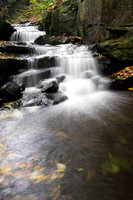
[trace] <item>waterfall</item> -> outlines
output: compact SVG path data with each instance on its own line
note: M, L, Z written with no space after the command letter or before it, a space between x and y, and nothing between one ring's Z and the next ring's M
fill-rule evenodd
M12 34L11 40L23 41L24 42L28 41L31 47L32 45L32 56L27 58L28 64L28 70L18 75L17 82L22 82L28 87L35 87L41 79L46 79L51 77L55 77L64 75L66 77L64 81L60 83L60 90L66 93L68 97L78 96L78 97L90 94L104 89L106 84L102 81L103 79L99 73L97 60L93 56L91 52L85 44L80 46L71 44L65 44L53 46L49 45L42 45L40 46L35 44L31 44L31 40L33 42L35 38L45 34L45 32L39 31L37 27L29 26L18 26L16 32Z
M60 85L61 90L62 90L70 97L80 97L84 95L87 95L106 89L107 81L100 75L100 71L98 68L99 66L97 61L93 56L91 52L88 48L88 46L84 45L79 46L77 45L68 44L64 45L60 45L60 49L59 47L54 53L56 57L57 67L51 69L51 75L52 77L64 75L66 76L66 78ZM47 55L52 55L50 51L50 54L47 53Z
M23 25L14 25L14 28L17 30L12 34L11 39L11 41L15 41L28 42L34 42L39 36L46 35L45 31L39 31L37 26L29 26L29 24L24 24L26 25L21 26Z

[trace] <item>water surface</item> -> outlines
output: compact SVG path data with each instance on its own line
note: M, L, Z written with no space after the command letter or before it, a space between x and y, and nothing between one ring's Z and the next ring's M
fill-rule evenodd
M1 151L0 150L1 190L0 189L1 199L7 200L12 199L36 199L40 200L57 199L65 200L69 199L78 200L101 200L105 199L110 200L114 200L118 199L123 200L127 199L129 200L133 199L132 187L133 179L132 167L133 145L133 137L132 133L133 123L133 112L132 93L126 92L113 92L105 91L93 96L88 101L85 99L78 104L78 102L74 104L69 100L61 104L47 108L39 107L34 107L11 111L2 111L0 115L0 133L1 141L0 145Z

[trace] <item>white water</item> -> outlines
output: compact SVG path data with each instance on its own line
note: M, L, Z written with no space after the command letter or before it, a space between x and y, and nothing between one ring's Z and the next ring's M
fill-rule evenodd
M37 26L29 26L29 24L24 24L26 25L21 26L23 25L19 26L21 25L14 25L14 28L17 30L12 34L11 38L11 41L32 42L34 42L39 36L46 35L45 31L39 31Z
M50 77L54 77L62 75L66 76L65 80L60 84L60 90L66 93L69 99L82 98L89 95L104 89L106 88L107 82L103 80L99 73L98 64L96 60L88 49L88 47L84 45L79 46L70 44L60 45L56 46L46 45L41 46L32 44L32 49L33 55L27 58L29 67L29 69L18 76L18 82L25 82L27 87L35 87L41 79L43 79L45 71L50 70ZM45 33L38 30L37 27L29 26L15 26L18 30L12 35L11 39L16 41L29 42L29 43L33 42L35 38L39 37L40 35L44 35ZM45 68L39 66L39 62L42 58L42 63L45 58L49 59L54 57L54 66L45 66Z

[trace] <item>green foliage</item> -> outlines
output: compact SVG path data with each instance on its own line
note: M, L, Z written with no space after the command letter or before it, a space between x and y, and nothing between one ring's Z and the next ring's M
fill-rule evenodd
M4 108L9 108L11 111L12 107L10 104L8 104L4 106L6 107Z
M33 16L34 15L42 13L44 10L45 9L49 8L48 7L53 5L56 1L54 0L38 0L40 1L34 0L30 0L30 4L31 4L33 8L30 12Z

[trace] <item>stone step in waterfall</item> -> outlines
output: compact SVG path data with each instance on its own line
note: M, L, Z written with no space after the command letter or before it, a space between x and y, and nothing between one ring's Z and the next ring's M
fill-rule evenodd
M34 69L30 69L26 71L25 71L17 76L14 80L19 84L22 83L26 86L24 87L35 87L38 83L39 81L43 79L47 79L51 77L50 74L50 69L48 68L46 69L37 69L39 70Z

